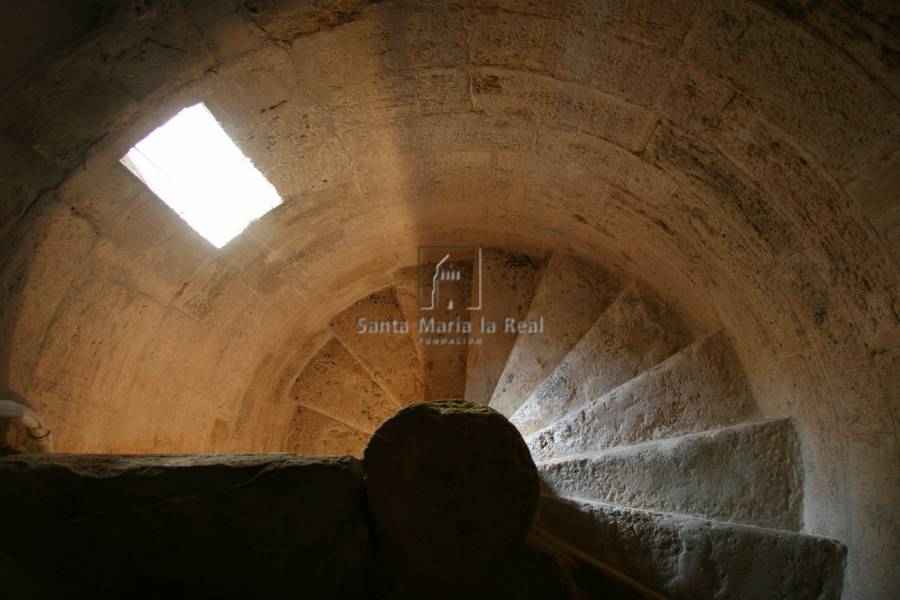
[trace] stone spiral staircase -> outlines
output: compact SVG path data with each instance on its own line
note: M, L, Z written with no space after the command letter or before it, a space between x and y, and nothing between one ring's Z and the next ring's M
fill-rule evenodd
M299 454L360 454L377 426L403 405L442 398L459 398L487 404L507 416L525 437L544 484L537 528L570 549L625 574L670 598L839 598L846 550L839 542L803 534L803 468L798 440L789 419L765 419L759 412L740 365L723 332L692 331L669 306L651 294L641 282L626 282L574 257L557 253L539 258L488 248L484 255L483 274L486 302L481 318L502 322L507 317L543 323L543 334L503 333L481 336L478 344L453 343L461 334L423 334L418 331L415 270L399 270L393 284L359 301L332 321L328 339L286 387L296 408L285 449Z

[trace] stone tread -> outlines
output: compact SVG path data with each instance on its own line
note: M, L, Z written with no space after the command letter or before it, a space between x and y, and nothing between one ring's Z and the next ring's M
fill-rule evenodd
M430 316L435 316L445 320L452 320L456 315L468 320L468 311L457 311L450 314L437 315L420 311L417 285L417 267L402 268L396 272L394 282L394 292L399 306L411 326L411 338L416 347L425 376L425 400L462 398L465 393L467 346L462 344L449 344L445 345L424 343L440 335L430 334L423 337L418 327L419 318Z
M513 253L497 249L485 248L483 256L483 270L485 303L483 310L474 314L473 319L481 317L497 324L498 330L493 333L479 335L481 342L470 345L468 349L465 400L485 404L489 402L511 353L517 338L516 332L506 332L503 327L506 318L525 319L547 260L536 260L526 255Z
M600 315L576 344L511 417L512 422L527 436L578 408L589 404L605 393L661 362L689 344L690 336L682 322L669 305L653 297L642 285L633 282Z
M531 434L526 440L535 460L542 460L681 435L727 426L752 419L757 412L753 396L740 365L724 334L717 332L704 337L654 367L601 396L598 400L565 415L555 422Z
M841 594L846 548L838 541L798 533L698 518L684 515L627 508L594 501L561 499L543 495L537 525L548 530L590 555L674 600L690 600L728 598L732 600L837 600Z
M298 405L313 409L360 430L372 432L397 409L397 404L359 364L338 339L332 338L312 358L295 380L289 392L290 398Z
M367 324L392 323L406 323L405 316L396 299L392 288L387 288L374 293L359 301L343 312L330 323L331 330L358 362L398 405L406 405L423 401L425 397L425 378L415 343L409 334L395 331L374 333L370 332L359 333L359 319L363 318Z
M802 507L802 474L796 459L799 447L790 419L779 419L746 424L672 438L537 463L545 488L560 496L603 501L634 508L686 514L719 520L789 530L800 530Z
M323 456L335 456L348 455L361 458L372 432L363 431L318 411L299 405L291 421L284 450L300 455Z
M594 323L599 315L614 301L621 291L621 282L606 272L569 255L554 253L551 257L532 300L527 319L534 320L544 316L545 333L519 336L511 352L490 402L490 406L507 416L512 415L533 390L547 377Z

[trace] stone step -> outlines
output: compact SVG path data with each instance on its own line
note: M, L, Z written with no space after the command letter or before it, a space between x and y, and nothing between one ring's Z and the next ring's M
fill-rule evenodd
M789 530L800 530L802 503L802 473L797 461L799 446L790 419L779 419L746 424L674 438L659 440L588 454L557 459L537 464L546 490L558 496L596 500L636 508L693 515L718 520Z
M420 317L432 317L449 320L456 316L465 320L469 319L469 311L465 311L463 301L457 305L464 308L453 311L426 312L419 309L417 267L402 268L396 274L394 280L394 289L397 301L411 327L411 338L415 345L422 365L425 378L425 394L427 400L462 398L465 392L467 345L455 344L440 345L424 343L442 337L433 335L423 335L418 326ZM452 336L457 338L465 336Z
M713 429L751 420L756 414L755 403L739 362L723 333L713 333L692 344L658 365L605 394L596 401L567 414L555 422L529 436L526 441L535 460L578 454Z
M399 408L397 402L379 386L336 337L331 338L312 358L290 386L288 396L297 408L289 429L287 450L302 454L340 453L358 455L370 434Z
M529 395L553 370L621 291L621 281L605 271L572 256L556 253L551 258L544 272L528 311L528 320L543 319L544 333L519 335L504 368L490 402L490 406L507 416L512 415Z
M573 411L594 401L602 395L669 357L690 342L690 336L682 322L669 305L651 296L641 285L635 283L628 286L616 300L601 314L578 342L510 418L525 437Z
M419 309L418 305L417 278L417 270L415 266L401 268L395 272L393 278L393 291L398 304L405 318L410 324L410 336L420 356L422 356L419 331L416 325Z
M538 526L532 526L529 537L555 549L559 553L567 557L576 567L579 579L586 595L568 597L583 599L601 598L605 600L667 600L666 597L609 565L599 560L548 531Z
M497 325L497 330L491 333L481 332L474 335L481 341L468 347L465 400L485 404L490 401L517 338L516 331L508 332L505 327L505 319L525 320L547 259L535 259L527 255L514 253L486 247L483 251L483 289L484 305L482 310L472 314L475 320L482 318Z
M330 327L335 336L380 386L401 406L425 401L425 376L415 344L409 333L414 324L408 323L395 297L393 289L387 288L370 295L356 303L332 321Z
M350 456L361 458L372 432L362 431L334 418L309 408L298 406L291 420L282 450L298 455L309 456Z
M785 599L798 600L837 600L841 594L846 548L838 541L791 532L614 506L600 502L568 500L542 496L537 524L598 560L609 565L674 600L700 600L704 599L755 600Z

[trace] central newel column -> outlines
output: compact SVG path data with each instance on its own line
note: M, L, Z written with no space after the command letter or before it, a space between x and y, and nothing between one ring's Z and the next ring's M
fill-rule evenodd
M574 582L561 574L566 570L553 555L527 541L538 500L539 484L536 467L518 431L502 415L483 405L453 400L412 405L401 410L379 428L367 446L363 459L365 484L383 567L382 598L578 598Z

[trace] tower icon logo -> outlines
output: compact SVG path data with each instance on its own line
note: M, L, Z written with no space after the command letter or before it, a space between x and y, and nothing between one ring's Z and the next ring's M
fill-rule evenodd
M479 311L483 308L482 261L482 248L471 246L421 246L418 253L417 284L418 304L421 311L454 311L464 307L469 311Z

